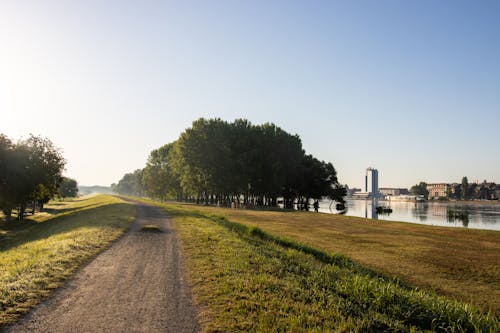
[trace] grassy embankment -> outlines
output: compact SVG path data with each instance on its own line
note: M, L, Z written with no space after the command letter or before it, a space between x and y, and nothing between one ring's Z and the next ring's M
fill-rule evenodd
M46 206L47 211L33 215L23 222L14 221L7 224L0 221L0 327L14 320L38 303L80 267L124 233L133 221L135 214L135 206L110 195L100 195L91 197L59 202L52 202Z
M420 226L400 223L369 222L354 218L308 213L232 210L186 205L162 205L176 222L176 227L182 239L195 297L200 305L207 308L205 324L206 331L329 331L367 331L388 330L405 331L438 330L473 331L477 328L492 332L498 329L498 316L484 314L475 307L424 291L410 288L393 279L377 275L374 271L381 272L388 276L402 276L400 266L415 270L417 275L422 274L421 262L402 252L420 251L425 260L431 262L436 258L438 267L440 254L434 255L431 251L435 238L425 236L426 232L434 231L441 235L435 237L446 244L451 243L455 231L443 228L420 230ZM482 248L484 242L498 242L495 233L460 230L466 234L457 241L467 248L469 243L476 243ZM488 304L497 304L494 295L496 279L487 283L483 281L469 281L470 285L477 283L491 292L483 294ZM329 254L333 252L358 255L355 262L343 255ZM464 271L474 265L466 260L457 270ZM403 279L424 284L424 275L413 279ZM430 245L423 250L421 242ZM448 284L453 279L448 275ZM401 262L393 263L398 257ZM439 251L447 251L445 246ZM475 237L482 239L479 243Z
M485 312L490 311L500 315L500 232L495 231L440 227L367 219L338 215L283 211L235 210L199 206L194 208L205 213L222 215L231 221L259 227L268 232L293 239L328 252L343 254L369 268L388 276L396 276L408 284L480 306Z

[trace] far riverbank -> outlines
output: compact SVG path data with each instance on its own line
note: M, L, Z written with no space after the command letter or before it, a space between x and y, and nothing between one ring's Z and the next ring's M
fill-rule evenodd
M495 203L478 201L441 201L411 202L400 202L381 200L374 201L370 200L348 199L346 204L347 209L343 214L350 216L392 221L398 221L421 224L436 226L453 227L463 227L474 229L495 230L500 231L500 205L497 200ZM335 210L335 205L331 205L329 200L324 200L320 202L319 212L336 214L339 212ZM387 207L393 210L389 213L378 213L376 207L378 206Z
M500 200L446 200L442 201L436 200L431 200L427 202L447 202L451 203L470 204L485 204L500 205Z

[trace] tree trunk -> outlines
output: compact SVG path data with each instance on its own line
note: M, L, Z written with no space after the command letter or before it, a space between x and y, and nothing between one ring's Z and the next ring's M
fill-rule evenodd
M5 219L7 223L11 221L12 213L12 209L8 208L10 209L4 209L2 210L4 215L5 215Z
M26 204L22 203L20 207L18 213L18 220L21 221L23 220L26 208Z

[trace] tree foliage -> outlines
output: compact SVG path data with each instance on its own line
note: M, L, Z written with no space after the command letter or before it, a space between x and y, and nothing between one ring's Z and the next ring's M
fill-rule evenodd
M70 197L76 197L78 194L78 185L76 180L70 178L64 177L59 187L58 192L59 196L63 198Z
M462 200L466 200L468 197L468 181L467 177L463 177L462 180L461 192L461 196Z
M338 183L336 171L332 164L323 162L304 152L299 136L290 134L274 124L270 123L255 125L244 119L238 119L231 123L218 119L208 119L200 118L181 134L177 140L152 151L145 168L124 176L113 188L117 193L138 195L143 193L151 197L163 200L167 198L185 199L208 203L239 204L276 205L278 197L283 198L286 207L290 207L294 201L301 200L307 202L311 199L326 197L342 202L345 195L345 188Z
M129 195L142 196L144 192L142 182L143 169L137 169L132 173L128 173L124 175L120 181L116 184L112 184L111 187L112 191L120 194Z
M149 156L147 164L142 173L142 185L144 193L149 196L163 200L165 200L169 197L182 198L182 192L178 178L175 176L169 161L168 156L174 145L172 144L167 144L152 151Z
M427 183L425 182L420 182L420 183L415 185L410 188L410 193L414 194L415 195L422 195L427 199L429 195L429 191L427 189Z
M18 207L19 215L19 220L23 218L27 203L37 201L41 203L47 202L51 198L55 196L62 180L62 172L65 165L65 161L58 149L54 147L53 143L48 139L31 135L28 139L19 141L14 143L4 135L0 135L0 206L7 218L10 218L12 210Z

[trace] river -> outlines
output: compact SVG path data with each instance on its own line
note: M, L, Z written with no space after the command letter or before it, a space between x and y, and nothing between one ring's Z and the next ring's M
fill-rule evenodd
M374 204L371 200L347 200L347 210L344 215L392 221L398 221L430 225L453 227L463 227L477 229L500 230L500 204L490 203L432 202L424 202L420 203L408 202L390 202L380 200ZM318 211L326 213L337 213L333 204L330 211L330 202L327 200L322 200ZM389 207L392 209L392 213L377 213L376 206Z

